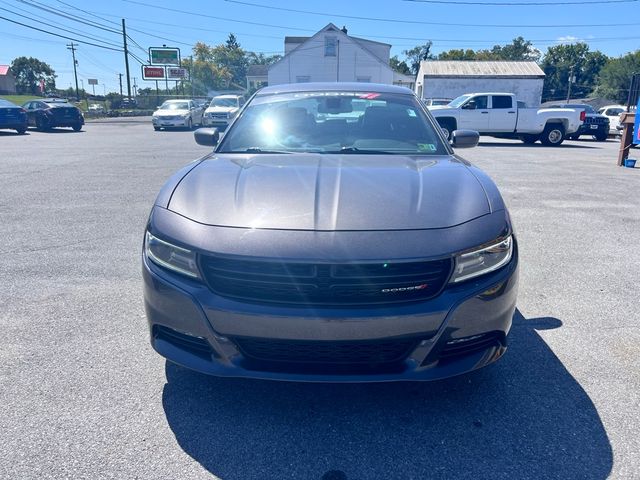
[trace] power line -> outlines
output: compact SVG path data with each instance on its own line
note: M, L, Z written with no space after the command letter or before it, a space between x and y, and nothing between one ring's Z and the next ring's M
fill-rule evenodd
M63 38L67 40L74 41L81 44L91 45L96 47L105 49L109 50L122 52L122 50L82 40L75 38L62 35L55 33L42 29L29 25L1 16L0 15L0 19L34 30L58 37Z
M76 22L80 23L109 32L110 33L118 34L122 33L119 30L109 27L100 24L71 14L65 13L57 9L52 8L35 1L35 0L28 1L24 0L16 0L18 2L28 6L42 10L47 12L67 19Z
M89 35L76 31L66 29L52 24L38 19L21 14L5 8L0 7L0 10L10 13L19 17L24 18L31 21L40 23L50 27L58 29L58 30L73 34L96 41L101 41L105 44L114 47L118 47L119 45L112 43L108 40L102 39L102 38Z
M456 23L423 21L415 20L393 19L373 17L346 15L305 10L293 9L238 0L225 0L227 2L260 8L306 14L369 21L374 21L392 23L426 25L449 26L482 27L499 28L511 28L516 27L520 28L579 27L612 27L640 25L638 23L595 24L507 24L489 24L487 23L479 24ZM562 4L573 3L579 4L592 3L619 2L623 1L628 2L636 2L640 0L579 0L581 1L570 2L563 1ZM130 0L122 0L132 3L136 3L157 8L165 8ZM558 5L557 1L554 3L545 3L542 5ZM189 13L183 11L173 10L182 13ZM278 26L281 28L289 28L291 27ZM485 3L477 2L479 4L485 5ZM507 5L503 3L497 5ZM373 38L377 37L368 35ZM239 20L232 20L240 22Z
M576 1L548 2L487 2L459 0L458 1L452 0L404 0L402 1L417 3L437 4L458 5L463 5L467 6L471 5L478 6L554 6L573 5L578 4L582 5L593 4L630 3L634 3L640 0L588 0Z
M301 31L314 32L314 30L280 25L267 24L263 23L244 20L238 20L230 18L214 16L201 13L202 12L193 12L170 8L168 7L163 7L155 5L134 0L121 0L125 2L163 10L187 15L196 16L202 18L202 17L239 23L267 27Z

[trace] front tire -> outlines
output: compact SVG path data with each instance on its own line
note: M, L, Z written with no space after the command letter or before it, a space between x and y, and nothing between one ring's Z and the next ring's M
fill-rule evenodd
M445 137L449 142L451 139L452 133L455 129L455 124L450 120L443 120L442 122L438 122Z
M72 127L73 130L77 132L81 131L82 127L82 124L78 123L79 124L74 124Z
M27 130L27 127L22 127L17 129L16 128L16 132L21 135L25 134Z
M154 126L153 129L154 127L154 131L160 131L160 127Z
M552 124L546 126L541 136L541 141L543 145L550 146L557 146L561 145L565 137L565 132L564 127L560 124Z
M36 126L37 130L42 131L46 131L51 129L49 122L46 118L47 117L38 117L36 120Z
M602 142L606 141L608 137L608 134L605 132L601 132L594 135L597 141Z

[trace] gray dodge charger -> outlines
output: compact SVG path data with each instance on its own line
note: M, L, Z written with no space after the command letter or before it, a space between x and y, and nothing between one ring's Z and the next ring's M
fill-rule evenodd
M213 152L181 169L162 187L149 216L143 247L144 298L153 349L172 362L211 375L299 381L356 382L439 379L468 372L496 361L505 352L517 296L518 274L517 242L505 204L491 178L454 153L455 149L477 145L477 132L456 130L449 145L436 123L412 92L402 87L357 83L307 83L266 87L252 97L222 137L214 128L195 131L196 142L214 147Z

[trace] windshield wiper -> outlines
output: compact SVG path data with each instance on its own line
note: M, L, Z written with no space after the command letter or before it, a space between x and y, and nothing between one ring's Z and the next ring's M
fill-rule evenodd
M292 153L288 151L268 150L265 150L258 147L250 147L244 150L235 150L231 151L221 152L219 153L252 153L273 154L288 154Z
M347 154L392 154L392 152L385 151L381 150L365 149L360 149L356 147L350 146L352 147L342 147L340 150L326 151L322 153L336 154L338 153Z

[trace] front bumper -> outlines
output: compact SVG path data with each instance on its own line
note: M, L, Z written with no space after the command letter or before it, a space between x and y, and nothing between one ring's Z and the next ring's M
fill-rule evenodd
M595 135L600 134L609 133L609 124L584 124L580 126L580 127L577 133L580 135ZM591 128L595 126L597 128Z
M156 118L152 119L152 123L154 127L178 128L187 127L188 125L189 117L185 118L167 120L168 119Z
M203 125L209 127L213 127L226 128L232 120L228 119L214 118L207 117L203 117Z
M516 301L518 282L518 253L516 244L511 262L500 270L476 279L446 288L439 296L426 301L380 308L306 308L258 305L238 302L215 295L203 284L169 272L143 259L144 296L153 349L171 361L200 372L217 376L313 382L374 382L412 380L434 380L469 372L489 364L501 357L506 349L506 337L510 329ZM258 341L300 341L326 343L353 342L360 345L383 340L408 342L412 345L406 356L396 364L378 368L325 368L321 365L303 366L284 363L261 364L244 354L238 342L243 339Z

